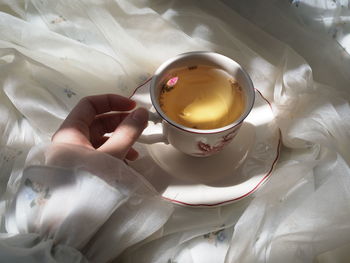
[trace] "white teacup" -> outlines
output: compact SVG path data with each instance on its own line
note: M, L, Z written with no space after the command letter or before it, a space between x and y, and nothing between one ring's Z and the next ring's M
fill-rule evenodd
M142 135L138 142L149 144L159 142L170 144L183 153L193 156L203 157L212 155L219 152L230 143L237 133L241 125L250 112L254 104L255 94L253 84L249 76L243 68L237 63L231 59L218 53L202 51L181 54L164 62L156 71L151 79L150 88L150 93L151 99L155 112L150 112L150 121L154 123L149 125L148 131L154 129L154 134ZM159 104L159 96L164 83L168 77L170 71L178 68L198 66L196 65L212 66L224 70L236 80L242 89L245 96L245 107L240 117L230 124L216 129L196 129L187 127L173 121L164 113ZM162 123L162 133L156 132L156 123Z

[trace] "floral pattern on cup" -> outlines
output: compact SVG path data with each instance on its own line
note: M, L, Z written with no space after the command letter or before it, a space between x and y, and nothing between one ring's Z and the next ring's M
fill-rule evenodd
M198 141L197 146L200 151L201 152L194 153L194 155L201 156L207 156L218 153L219 152L228 144L231 142L236 135L241 125L240 123L236 128L220 138L220 140L213 145L211 145L203 141Z

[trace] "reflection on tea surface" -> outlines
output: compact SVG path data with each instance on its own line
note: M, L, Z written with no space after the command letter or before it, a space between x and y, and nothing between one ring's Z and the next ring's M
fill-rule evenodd
M226 126L238 119L244 111L245 102L245 98L242 90L238 83L225 71L214 67L201 65L192 67L180 68L164 83L159 98L160 105L165 114L173 121L187 127L198 129L214 129Z

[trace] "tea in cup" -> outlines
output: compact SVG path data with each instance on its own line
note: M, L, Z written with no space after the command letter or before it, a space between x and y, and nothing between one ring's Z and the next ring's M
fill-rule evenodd
M159 97L159 104L162 110L167 116L171 120L186 127L202 130L217 129L231 124L241 116L244 110L245 98L244 92L238 83L233 77L223 70L217 67L202 65L187 67L174 70L171 77L162 87Z

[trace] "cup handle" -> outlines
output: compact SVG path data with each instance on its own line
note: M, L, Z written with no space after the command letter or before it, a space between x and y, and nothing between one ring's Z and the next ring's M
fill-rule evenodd
M167 137L166 127L162 124L162 132L158 133L149 133L145 134L145 131L141 134L137 141L137 142L147 144L152 144L162 142L166 144L169 144ZM157 123L162 123L162 119L159 115L158 113L153 113L155 112L148 111L149 115L149 126L145 129L150 130L154 130Z

